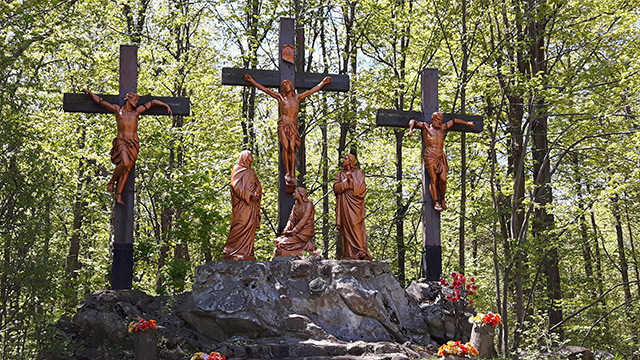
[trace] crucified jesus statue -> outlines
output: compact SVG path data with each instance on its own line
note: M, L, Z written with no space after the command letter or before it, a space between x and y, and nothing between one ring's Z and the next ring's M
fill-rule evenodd
M111 160L116 166L111 179L107 186L107 190L112 192L116 184L114 197L117 203L123 204L122 197L122 192L129 174L137 159L140 146L137 132L139 116L153 106L165 106L170 116L172 115L172 110L169 105L161 101L155 99L139 106L138 104L140 97L134 92L127 93L124 99L125 104L121 106L109 103L89 90L83 89L82 91L88 94L94 102L115 114L117 126L117 134L112 143L112 148L110 152Z
M445 199L447 173L449 169L446 157L443 151L444 139L444 132L456 123L466 125L470 127L474 126L473 121L466 121L456 118L443 124L443 114L439 112L434 112L431 117L431 124L413 119L409 120L409 131L408 136L412 136L414 127L422 129L421 134L426 145L423 155L424 165L430 179L429 190L434 203L434 209L437 211L442 211L446 209Z
M298 117L300 101L312 94L322 89L322 87L331 82L331 77L326 77L316 86L302 93L296 94L295 89L291 81L287 80L282 81L280 85L280 92L278 93L267 88L253 79L250 75L245 73L243 77L248 82L260 90L266 93L277 100L279 105L280 117L278 121L278 135L280 143L282 147L282 155L285 168L285 183L291 186L295 186L296 182L295 177L295 149L300 146L300 135L298 129Z

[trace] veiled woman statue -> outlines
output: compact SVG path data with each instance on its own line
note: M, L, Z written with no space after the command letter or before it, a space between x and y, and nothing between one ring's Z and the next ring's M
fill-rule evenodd
M336 207L337 227L342 236L342 260L372 260L368 252L366 233L364 220L365 218L365 210L364 203L366 192L365 175L356 165L356 157L351 154L347 154L343 160L343 167L336 175L333 188L337 198L336 203Z
M252 170L251 165L254 159L251 151L245 150L240 153L237 164L232 168L231 176L232 214L231 225L227 240L223 250L224 260L256 260L254 253L254 244L255 234L260 222L260 204L262 193L261 185L254 171Z

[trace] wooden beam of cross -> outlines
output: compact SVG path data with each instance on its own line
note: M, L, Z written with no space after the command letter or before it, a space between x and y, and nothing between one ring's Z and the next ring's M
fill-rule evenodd
M114 237L113 262L111 276L111 288L115 290L132 289L133 265L134 191L135 165L130 171L122 193L123 204L116 203L114 209ZM122 45L120 48L119 95L97 95L112 104L124 105L125 95L130 92L137 92L137 46ZM63 108L65 112L102 113L109 113L109 111L94 102L88 94L80 94L64 93ZM188 98L141 96L139 104L143 104L154 99L162 101L171 107L174 116L188 116L190 112L190 103ZM143 113L147 115L169 115L166 108L156 106Z
M349 90L349 75L310 73L299 73L295 72L296 64L293 54L295 35L294 18L280 18L279 56L279 71L267 70L227 68L222 68L222 85L254 86L244 79L244 74L248 74L258 83L268 88L278 88L284 80L288 80L295 84L295 88L303 90L310 90L328 76L332 77L332 81L324 86L321 90L345 92ZM291 186L287 187L285 180L286 169L283 160L283 150L280 144L279 149L279 189L278 212L278 235L284 229L294 203ZM298 54L297 59L303 59L305 54Z
M434 209L434 201L429 190L430 178L424 164L424 156L421 156L423 162L422 179L423 235L423 249L421 267L422 272L428 280L435 281L440 280L442 269L442 255L440 231L440 212ZM431 124L431 113L438 111L438 74L436 69L423 69L421 81L422 99L422 112L412 111L388 110L381 109L377 111L376 126L408 128L410 119L414 119ZM456 123L446 131L474 132L478 133L482 131L483 125L483 117L457 114L443 114L443 124L456 118L473 122L474 127ZM426 146L423 136L422 149L423 154Z

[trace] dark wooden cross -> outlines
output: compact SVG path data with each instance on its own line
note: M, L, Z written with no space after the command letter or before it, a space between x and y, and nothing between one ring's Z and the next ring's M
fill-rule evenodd
M427 279L433 281L440 280L442 269L442 255L440 231L440 212L434 209L434 203L429 190L430 178L425 168L423 159L422 183L423 231L423 246L421 268L422 272ZM431 114L438 110L438 74L436 69L423 69L421 78L422 102L422 112L413 111L387 110L381 109L377 111L376 122L377 126L408 128L409 119L414 119L431 123ZM467 121L473 121L475 127L471 128L464 125L456 124L446 131L474 132L478 133L482 131L483 125L483 119L479 116L452 114L444 114L443 123L458 118ZM424 153L425 145L423 141L422 149Z
M349 90L349 75L344 75L313 73L295 73L296 66L293 56L295 33L294 18L280 18L279 56L279 71L267 70L232 68L222 68L222 85L253 86L243 79L243 75L248 72L258 83L271 88L278 88L283 80L290 80L297 89L308 90L320 83L325 76L332 76L332 82L324 86L322 90L331 91L340 91L345 92ZM294 203L293 194L288 193L284 179L285 171L282 154L282 149L280 145L279 156L279 190L278 213L278 235L284 229ZM304 54L297 54L297 59L304 59Z
M115 203L114 214L114 237L113 260L111 275L111 288L115 290L128 289L132 288L133 268L134 191L135 167L131 169L122 194L123 204ZM120 58L119 95L98 95L108 102L124 106L124 96L130 92L137 92L137 46L121 45L120 50ZM102 113L111 113L97 104L86 94L64 93L63 108L65 112ZM188 116L190 112L189 98L140 96L139 104L143 104L154 99L160 100L169 105L172 109L174 116ZM157 106L149 109L143 115L168 115L166 108Z

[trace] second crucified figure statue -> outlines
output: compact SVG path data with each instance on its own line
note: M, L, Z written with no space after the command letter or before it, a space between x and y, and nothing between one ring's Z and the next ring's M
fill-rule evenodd
M122 194L127 178L137 159L140 145L137 131L139 116L153 106L165 106L170 116L172 115L172 110L170 106L161 101L155 99L139 106L138 104L140 97L134 92L127 93L124 99L125 104L121 106L109 103L89 90L83 89L82 91L88 94L94 102L115 114L117 126L117 135L114 139L112 148L110 152L112 161L116 166L111 179L107 186L108 191L115 191L115 199L117 203L123 204Z
M285 182L288 188L294 189L296 184L295 175L295 149L300 146L300 135L298 129L298 117L300 101L310 95L320 90L322 87L331 82L331 77L325 77L319 84L308 90L302 93L296 94L294 86L291 81L287 80L282 81L280 87L280 92L278 93L269 89L257 82L248 74L244 74L244 79L260 90L266 93L278 101L279 107L280 117L278 121L278 135L280 143L282 147L282 154L285 171Z

